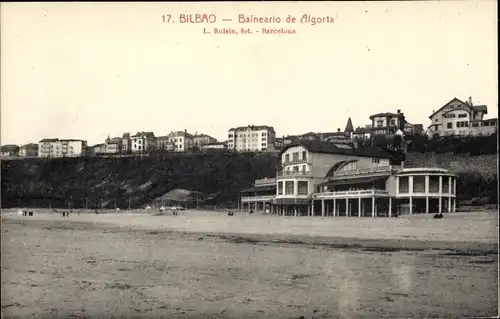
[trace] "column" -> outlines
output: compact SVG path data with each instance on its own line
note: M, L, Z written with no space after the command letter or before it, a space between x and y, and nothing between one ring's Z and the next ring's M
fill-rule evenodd
M258 211L258 202L254 202L255 213L256 212Z
M425 193L427 194L429 193L430 183L430 177L431 176L427 175L425 177Z
M409 178L409 191L410 197L413 192L413 176L410 175Z
M456 196L453 200L453 207L452 212L456 212Z
M347 197L346 200L346 217L349 217L349 201Z
M440 194L439 199L439 203L438 212L441 213L442 211L442 197Z
M399 177L396 177L396 194L399 194Z
M430 197L426 196L426 214L430 213L429 212L429 198Z
M294 182L294 191L293 193L294 195L298 195L298 182L296 179Z
M333 217L337 216L336 215L336 200L334 197L333 202Z
M296 205L294 208L294 216L297 217L298 213L298 209Z
M388 216L391 217L392 217L392 199L393 198L389 197L389 212Z
M358 199L358 217L361 217L362 215L362 201L360 196Z
M413 204L412 197L410 194L409 201L409 214L412 215L413 211Z
M438 192L441 196L442 192L442 182L443 184L442 176L439 176L439 192Z
M325 206L324 199L322 199L321 202L321 216L324 217L325 213Z
M453 180L453 193L455 196L456 198L456 177L454 177Z
M375 197L372 197L372 217L375 217L375 202L376 204L375 200Z
M448 197L448 213L450 213L452 208L451 197Z
M452 177L450 177L452 176L448 177L448 193L452 194L450 193L452 193Z

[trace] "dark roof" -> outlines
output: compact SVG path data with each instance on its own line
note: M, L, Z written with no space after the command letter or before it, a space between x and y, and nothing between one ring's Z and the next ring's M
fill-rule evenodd
M479 112L484 112L482 113L487 114L487 106L485 105L473 105L472 108L474 111Z
M1 150L4 151L15 151L19 150L20 147L16 145L3 145L5 146L1 146Z
M40 143L47 142L55 142L60 140L57 138L45 138L39 141Z
M154 138L154 133L152 132L136 132L138 133L132 136L133 137L145 136L147 137Z
M482 122L487 123L494 123L498 122L498 118L492 118L490 119L486 119Z
M375 117L404 117L404 113L394 113L386 112L384 113L378 113L370 116L369 118L372 119Z
M315 140L301 140L284 146L280 153L280 155L284 152L289 148L295 146L303 146L309 151L315 153L335 154L355 156L362 157L383 158L392 159L393 157L382 149L377 147L373 147L358 149L341 148L332 143Z
M372 128L368 128L362 127L364 128L358 127L354 132L354 134L364 134L372 132Z
M249 128L253 130L257 130L268 129L274 132L274 128L272 126L262 125L250 125L246 126L242 126L228 129L231 130L241 130Z
M247 193L248 192L267 191L277 190L276 189L276 185L267 185L265 186L257 186L245 189L240 191L240 192L244 193L243 192Z
M353 132L354 130L351 118L349 117L345 128L345 132Z
M208 137L209 138L216 139L214 138L213 137L206 134L196 134L198 135L193 135L193 138L204 138Z
M36 148L34 147L38 148L38 144L34 143L30 143L23 145L22 148Z
M450 104L454 102L458 102L462 104L462 106L469 108L477 112L482 112L486 114L487 114L487 106L485 105L469 105L469 103L466 103L455 97L440 108L434 112L429 116L430 119L444 108Z

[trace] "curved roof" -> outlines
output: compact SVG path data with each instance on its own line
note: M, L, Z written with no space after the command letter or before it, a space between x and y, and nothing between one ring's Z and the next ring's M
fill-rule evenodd
M332 177L333 177L335 172L342 167L348 164L353 162L357 162L359 160L347 160L343 161L340 161L336 163L330 168L325 177L325 178Z
M315 140L300 140L293 143L287 145L282 148L280 155L290 148L297 146L302 146L306 148L309 152L316 153L333 154L355 156L359 157L382 158L393 159L393 157L382 149L378 147L373 147L358 149L343 148L339 147L332 143Z

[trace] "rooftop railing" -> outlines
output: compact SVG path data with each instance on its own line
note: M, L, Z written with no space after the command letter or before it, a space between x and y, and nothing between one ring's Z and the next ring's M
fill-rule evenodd
M376 173L380 173L389 172L394 168L391 166L386 166L382 167L377 167L361 169L345 171L339 171L334 173L334 176L348 176L365 174Z
M243 202L247 202L264 201L269 201L275 198L277 196L273 195L266 195L264 196L245 196L241 197L241 201Z
M277 174L278 177L287 176L311 176L312 173L309 171L278 171Z
M314 194L313 198L322 198L343 197L356 197L363 196L384 195L388 195L388 191L384 190L373 189L371 190L362 190L348 191L326 192L318 193Z

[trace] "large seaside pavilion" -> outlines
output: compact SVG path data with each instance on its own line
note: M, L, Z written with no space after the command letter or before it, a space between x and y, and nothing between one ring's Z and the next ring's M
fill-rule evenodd
M454 212L456 208L456 176L444 169L435 167L406 167L403 160L397 160L394 155L379 148L353 149L340 145L318 141L303 140L287 146L279 153L280 167L275 178L257 180L253 187L242 191L241 206L244 210L264 211L283 216L384 217L392 217L403 214L421 214Z

